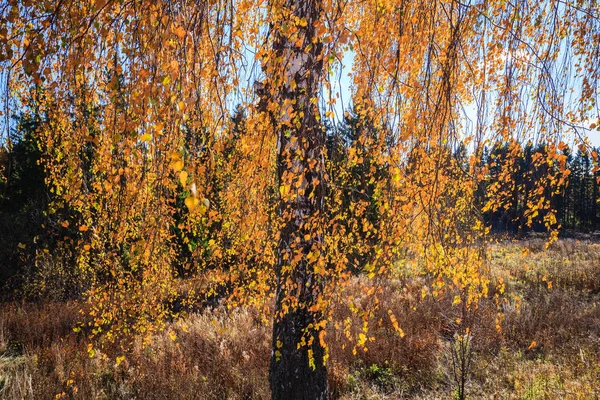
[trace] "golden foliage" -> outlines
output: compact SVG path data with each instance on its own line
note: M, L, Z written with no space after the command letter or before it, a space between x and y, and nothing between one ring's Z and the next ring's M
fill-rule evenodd
M598 90L598 5L591 3L501 1L463 3L456 1L325 1L314 21L297 17L278 0L153 1L67 0L59 2L41 1L8 2L0 7L0 69L10 75L4 87L16 108L45 116L39 132L44 146L44 164L54 200L48 212L56 215L65 234L52 251L57 266L72 264L89 301L84 324L93 336L113 340L136 332L149 339L175 313L169 305L181 296L181 278L193 277L203 283L187 293L191 301L225 296L231 305L262 304L274 295L276 257L284 259L279 287L292 288L305 283L288 280L285 271L306 262L319 291L305 307L323 314L311 328L321 332L329 317L328 307L356 271L374 278L395 272L394 267L415 259L418 272L432 279L421 293L436 297L449 290L456 294L455 303L472 309L489 291L483 247L487 232L476 212L476 191L488 175L480 163L484 148L501 139L511 143L510 151L515 157L527 141L547 141L550 147L534 161L546 170L526 199L529 225L541 209L554 241L557 227L546 193L562 185L567 172L562 148L569 135L587 146L580 126L594 116ZM345 55L353 56L351 75L353 105L365 133L344 148L341 162L321 148L316 156L306 153L310 139L291 136L284 151L285 171L277 177L276 132L297 129L310 113L321 122L336 113L335 79ZM315 194L306 188L326 188L323 210L305 221L297 243L315 243L310 250L291 244L286 254L278 254L279 229L294 217L287 209L278 207ZM305 89L304 67L310 62L323 62L319 96L296 102ZM514 186L507 167L505 177L489 186L484 209L498 209ZM291 67L288 53L275 51L278 41L292 44L308 56L294 58ZM364 348L370 341L368 320L373 311L364 311L365 326L354 340ZM300 306L303 300L290 289L279 313ZM307 181L296 163L300 160L323 176ZM235 103L244 111L243 123L229 118ZM451 155L462 144L470 151L463 161ZM397 332L403 332L402 322L389 315ZM369 294L377 308L377 284ZM304 36L309 21L315 37ZM352 193L358 182L369 190Z

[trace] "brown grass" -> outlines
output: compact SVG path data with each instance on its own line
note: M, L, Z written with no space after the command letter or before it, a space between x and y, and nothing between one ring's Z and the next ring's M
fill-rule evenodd
M79 305L75 303L7 303L0 306L0 399L50 399L58 397L78 399L269 399L268 371L271 327L262 321L259 311L251 308L231 310L221 307L195 314L171 324L144 349L138 342L120 363L115 362L121 354L117 346L108 347L89 358L84 334L72 331L79 318ZM501 333L496 328L497 309L491 298L484 299L472 317L474 363L468 383L469 398L576 399L595 399L600 393L600 244L561 240L546 250L542 239L522 242L509 242L492 247L489 257L493 283L504 278L506 289ZM450 398L454 390L449 374L448 350L454 341L458 326L454 321L460 314L458 307L452 307L452 295L435 299L420 296L421 278L380 281L379 304L374 308L373 297L364 291L375 283L363 277L356 277L335 304L326 337L330 347L329 378L332 397L345 399ZM357 336L363 325L361 314L350 310L349 297L359 310L372 310L368 333L376 339L367 343L367 352L360 348L353 354ZM401 336L392 326L387 310L392 310L405 334ZM349 321L352 340L346 338L343 321Z

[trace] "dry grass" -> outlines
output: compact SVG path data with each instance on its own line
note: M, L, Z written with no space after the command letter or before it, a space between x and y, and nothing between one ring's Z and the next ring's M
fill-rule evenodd
M8 328L9 335L0 340L4 345L0 352L8 354L0 359L0 381L4 383L0 398L13 399L40 399L60 397L87 399L128 399L133 398L156 399L260 399L269 397L267 368L270 352L270 328L261 324L258 313L243 309L229 314L223 309L208 311L171 325L166 331L156 337L151 345L143 348L138 343L120 364L115 361L121 354L115 349L107 349L105 354L98 350L92 359L88 355L82 335L72 331L78 313L74 311L58 317L73 322L60 332L56 323L36 316L57 311L57 304L50 304L45 307L37 306L32 310L14 306L0 311L0 319ZM5 350L12 346L22 347L23 352L12 353Z
M22 304L8 303L0 306L0 399L50 399L60 397L78 399L269 399L268 368L270 353L270 329L256 309L228 310L224 308L208 310L171 324L147 348L137 344L122 362L115 361L121 354L118 348L107 348L90 359L84 334L72 330L79 318L78 305L74 303ZM470 399L596 399L600 394L600 244L563 240L545 250L543 240L503 243L493 247L489 256L493 283L503 279L506 285L502 332L495 330L497 309L492 300L484 300L474 316L472 345L475 362L467 386ZM448 351L455 339L457 307L452 307L451 296L434 299L429 296L421 298L419 277L403 282L396 280L381 282L380 302L369 321L369 335L376 339L367 343L368 352L358 347L356 355L352 352L364 320L350 306L347 300L351 295L353 307L365 311L373 301L365 290L374 283L360 276L352 282L334 306L326 338L330 346L329 377L332 397L346 399L447 399L453 395L454 388L449 377ZM405 334L401 336L392 326L387 310L392 310ZM346 320L353 340L349 341L344 332Z

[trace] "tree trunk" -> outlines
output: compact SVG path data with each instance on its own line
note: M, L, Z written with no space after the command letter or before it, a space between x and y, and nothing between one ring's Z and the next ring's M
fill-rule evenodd
M325 350L318 335L322 313L316 306L319 295L323 290L324 276L318 271L322 267L323 233L322 226L325 185L324 163L325 133L319 121L317 102L323 71L323 46L315 34L315 25L321 13L321 2L317 0L283 0L283 14L274 22L275 32L273 47L274 61L266 64L265 72L269 80L265 88L271 107L277 111L271 114L278 136L277 171L281 195L278 212L280 219L277 264L277 281L276 308L273 331L273 348L270 370L270 382L273 399L325 399L327 395L327 372L324 364Z

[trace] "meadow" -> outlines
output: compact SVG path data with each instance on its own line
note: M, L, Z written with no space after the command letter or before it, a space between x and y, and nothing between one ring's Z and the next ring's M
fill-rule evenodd
M326 336L329 348L328 377L331 398L340 399L446 399L456 396L460 381L464 382L466 397L472 399L596 399L600 393L600 243L584 238L559 240L546 249L544 239L506 240L490 246L487 257L491 279L490 291L471 315L471 331L467 337L458 335L460 307L453 306L451 297L422 295L428 277L407 267L399 267L393 277L378 277L382 303L365 350L355 351L342 326L360 327L359 314L350 310L349 297L358 308L374 281L363 276L355 276L335 306ZM119 357L119 349L110 347L90 353L86 351L87 339L83 332L75 332L82 304L71 302L8 302L0 306L0 399L47 399L62 398L85 399L268 399L270 395L268 376L272 326L256 308L227 308L218 304L188 313L178 320L174 320L145 347L136 342L131 353ZM403 333L399 334L387 317L387 310L392 310ZM505 284L499 306L496 301L501 281Z

